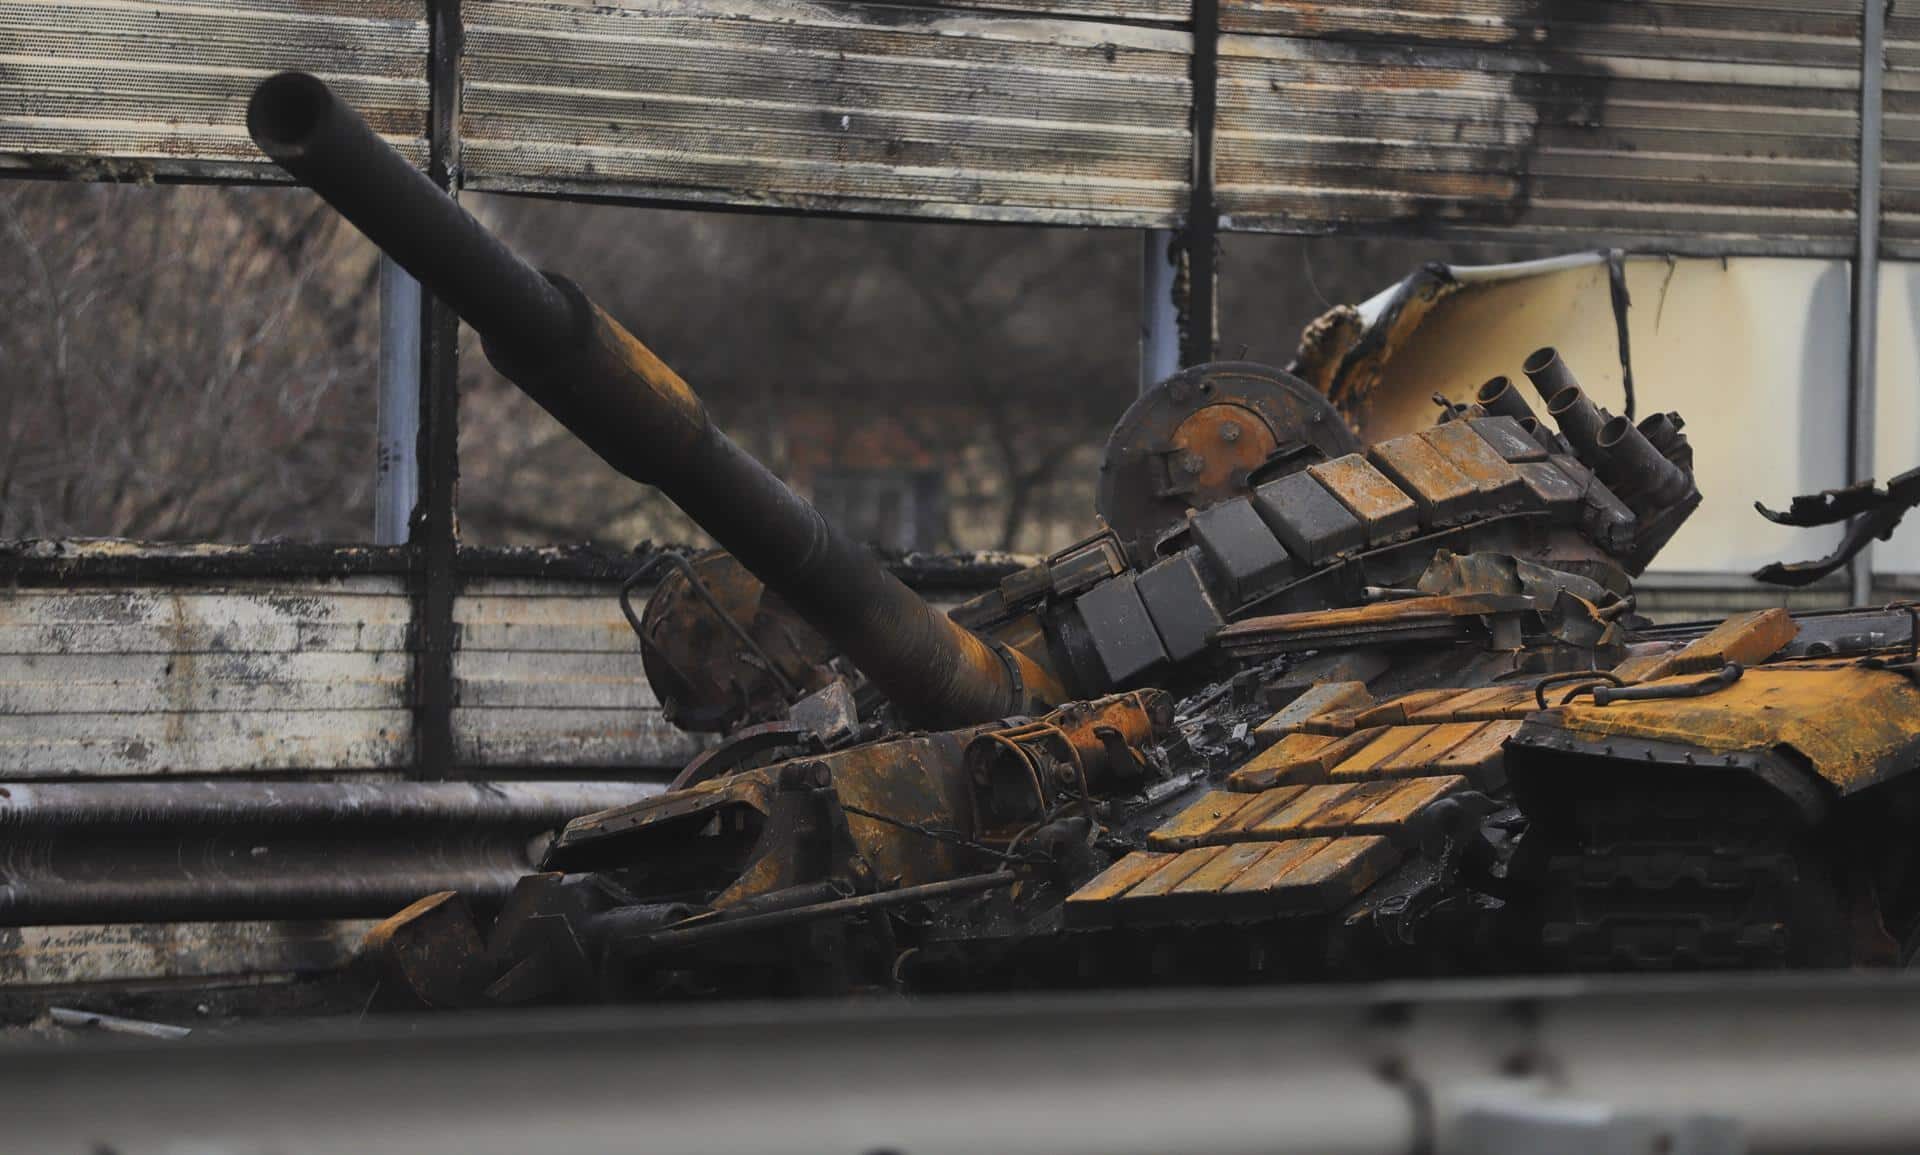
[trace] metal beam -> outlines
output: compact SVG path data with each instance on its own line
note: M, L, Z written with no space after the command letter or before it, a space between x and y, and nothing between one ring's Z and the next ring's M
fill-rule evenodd
M1861 30L1860 117L1857 244L1854 257L1851 301L1852 337L1848 389L1849 411L1848 468L1850 481L1873 477L1876 410L1877 330L1880 272L1880 239L1885 11L1886 0L1865 0ZM1873 548L1871 542L1849 563L1853 601L1864 604L1872 599Z
M0 927L88 922L382 917L429 893L452 888L477 904L501 902L538 858L535 841L578 815L637 802L660 791L658 783L584 781L459 783L191 781L10 784L0 804L0 837L18 851L0 862ZM0 988L12 977L0 966Z
M1565 979L1246 991L600 1009L287 1027L170 1042L108 1040L0 1047L0 1105L13 1149L321 1153L396 1149L414 1152L647 1152L1024 1153L1304 1152L1363 1155L1484 1150L1490 1136L1551 1133L1584 1141L1531 1150L1829 1152L1910 1150L1920 1119L1920 982L1906 975L1825 975L1645 980Z
M418 444L421 412L422 308L419 283L383 254L379 268L379 336L374 544L405 545L409 538L409 523L420 492Z
M1215 150L1218 80L1219 0L1192 0L1192 105L1193 173L1184 231L1185 251L1185 321L1180 359L1185 366L1213 361L1217 330L1217 250L1218 212L1215 194Z
M1179 315L1177 296L1179 255L1176 236L1172 231L1155 229L1142 231L1141 296L1141 327L1139 349L1139 388L1142 393L1177 372L1180 367Z
M457 567L458 393L458 318L446 304L422 293L421 517L416 611L420 640L415 659L413 691L417 771L426 778L445 777L454 773L453 727L454 679L452 664ZM429 7L430 56L429 176L451 194L457 194L459 85L463 35L459 0L431 0Z

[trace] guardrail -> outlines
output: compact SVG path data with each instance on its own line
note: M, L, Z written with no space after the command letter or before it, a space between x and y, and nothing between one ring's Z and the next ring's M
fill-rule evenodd
M805 1153L1267 1153L1643 1152L1667 1155L1914 1150L1920 1132L1920 981L1901 975L1854 975L1729 979L1504 981L1256 991L649 1008L312 1024L175 1042L0 1049L0 1102L12 1146L25 1150L412 1151Z

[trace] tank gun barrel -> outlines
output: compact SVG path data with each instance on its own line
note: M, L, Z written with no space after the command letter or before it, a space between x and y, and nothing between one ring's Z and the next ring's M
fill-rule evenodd
M324 199L476 330L492 363L608 463L635 480L656 486L835 645L916 725L959 727L1025 712L1065 695L1045 670L1010 648L993 646L935 610L715 425L702 402L676 373L569 281L535 270L415 168L320 80L308 74L287 71L265 80L250 98L248 131L265 154Z

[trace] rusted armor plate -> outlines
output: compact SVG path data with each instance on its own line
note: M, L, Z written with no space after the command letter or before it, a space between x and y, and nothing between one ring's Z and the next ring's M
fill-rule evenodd
M1198 848L1175 855L1132 852L1065 901L1066 920L1071 927L1207 918L1251 919L1332 913L1348 903L1397 864L1401 854L1388 839L1376 835Z
M1527 432L1512 416L1494 416L1470 420L1469 424L1506 462L1515 463L1543 461L1547 456L1545 448Z
M1438 758L1432 766L1435 773L1461 775L1478 790L1495 790L1505 785L1506 779L1504 756L1506 742L1519 730L1523 723L1519 720L1501 720L1486 723L1470 737Z
M1339 736L1304 733L1290 734L1234 771L1228 778L1228 788L1237 791L1260 791L1284 785L1310 785L1324 782L1328 771L1335 765L1351 756L1384 732L1384 728L1375 728Z
M1531 492L1511 464L1467 421L1454 421L1421 432L1421 436L1450 464L1471 481L1477 492L1480 511L1488 514L1508 511L1518 508L1529 499Z
M1845 795L1910 769L1920 754L1920 688L1903 672L1860 666L1789 662L1748 670L1738 681L1705 696L1616 702L1600 708L1587 699L1533 717L1529 724L1562 729L1579 738L1635 738L1700 747L1705 752L1773 751L1784 746ZM1674 678L1675 684L1697 680L1698 674Z
M1258 796L1224 791L1209 791L1197 801L1150 833L1148 837L1149 845L1161 849L1197 845L1223 823L1229 820Z
M1615 667L1613 673L1627 681L1650 680L1674 675L1710 673L1731 662L1749 666L1762 662L1788 645L1800 631L1797 624L1784 608L1775 607L1730 617L1705 635L1674 652L1633 657Z
M1416 501L1422 526L1432 528L1456 524L1469 519L1479 512L1479 492L1473 481L1452 464L1419 434L1410 434L1377 444L1369 451L1369 458L1379 470Z
M1413 597L1356 607L1250 617L1221 628L1216 638L1229 653L1259 655L1466 638L1486 616L1536 610L1534 599L1516 594L1469 594Z
M1357 714L1355 720L1356 726L1389 725L1402 725L1412 720L1414 713L1424 708L1431 707L1458 697L1461 692L1455 689L1435 689L1418 691L1383 701L1376 706Z
M1329 781L1362 780L1382 776L1380 767L1426 737L1434 727L1427 726L1394 726L1386 729L1372 742L1329 770Z
M1485 721L1522 718L1539 709L1533 688L1529 686L1495 686L1461 692L1419 707L1409 713L1407 720L1418 723Z
M1308 836L1390 832L1395 826L1411 820L1434 801L1467 785L1464 777L1449 776L1285 786L1254 793L1210 792L1147 836L1150 848L1160 851L1178 851L1245 841L1271 841Z
M1443 756L1467 740L1489 723L1481 722L1458 722L1439 724L1426 729L1420 738L1398 753L1376 764L1376 772L1380 777L1394 778L1435 774L1434 765Z
M1537 503L1557 515L1559 521L1577 521L1583 512L1586 483L1571 476L1551 460L1518 463L1515 468Z
M1256 739L1269 741L1296 730L1308 719L1339 709L1351 709L1369 707L1375 702L1363 681L1342 681L1322 683L1309 688L1253 730Z
M1414 500L1359 454L1351 454L1312 466L1307 472L1325 486L1366 528L1368 545L1377 546L1414 536L1419 530L1419 510Z

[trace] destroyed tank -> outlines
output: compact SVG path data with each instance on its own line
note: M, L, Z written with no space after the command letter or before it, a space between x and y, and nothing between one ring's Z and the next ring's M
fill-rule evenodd
M1099 532L941 614L716 428L693 390L572 283L529 267L402 159L314 77L282 73L255 92L247 123L264 152L321 195L476 329L493 364L617 469L666 493L724 550L649 567L659 585L635 623L649 678L679 724L719 736L661 795L568 823L500 910L477 910L455 892L424 896L369 935L384 991L436 1006L689 996L1369 978L1495 972L1896 964L1912 955L1920 908L1911 851L1920 793L1915 611L1905 606L1797 615L1773 608L1710 624L1655 626L1637 613L1632 582L1701 502L1678 414L1632 422L1596 407L1552 348L1518 366L1540 397L1539 411L1507 377L1488 382L1472 405L1443 405L1432 428L1364 445L1324 396L1281 370L1238 362L1192 367L1140 397L1115 427L1098 482Z

